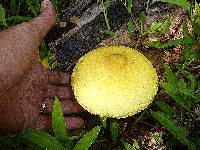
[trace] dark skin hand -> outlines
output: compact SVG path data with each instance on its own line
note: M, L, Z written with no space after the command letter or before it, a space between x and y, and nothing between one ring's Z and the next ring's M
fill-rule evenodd
M68 114L84 111L82 107L75 101L70 84L70 73L64 73L56 71L51 71L43 67L39 62L38 48L41 41L45 35L55 23L55 12L50 1L44 0L41 5L41 14L28 23L23 23L15 27L6 30L0 33L0 43L4 43L0 45L0 66L0 133L14 133L19 132L26 128L32 128L46 130L51 130L51 118L52 106L55 96L59 96L61 103L63 112L67 115ZM65 117L65 123L69 129L73 129L81 127L84 123L83 119L79 117L69 117ZM44 113L41 113L41 103L45 101Z

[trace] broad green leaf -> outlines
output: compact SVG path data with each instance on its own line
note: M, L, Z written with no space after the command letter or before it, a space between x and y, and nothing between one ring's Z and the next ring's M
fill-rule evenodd
M188 100L186 96L179 92L179 90L178 90L169 84L167 83L163 83L162 86L165 90L173 99L177 104L188 111L190 110L191 106L190 100Z
M5 12L5 10L1 4L0 5L0 24L7 26L6 25Z
M62 110L61 105L58 98L56 97L55 96L54 106L53 104L52 120L52 125L53 131L55 135L55 136L58 140L59 141L66 146L68 146L68 149L71 145L71 142L69 137L67 133L67 129L65 125L63 114Z
M135 27L133 22L132 19L129 19L128 24L127 22L128 29L128 33L130 37L133 36L134 30L135 32Z
M190 11L190 3L186 0L153 0L153 2L159 2L157 1L164 2L165 2L176 5L188 11L189 13Z
M86 150L90 147L97 137L100 131L101 127L98 126L94 128L90 131L85 134L77 143L74 148L74 150Z
M189 142L187 138L188 134L188 131L184 129L179 127L176 123L174 123L172 119L168 117L165 113L161 112L157 111L159 112L153 112L154 119L155 117L160 123L162 125L168 129L170 133L174 135L181 143L185 145L189 145Z
M127 8L129 13L133 12L132 11L133 4L132 0L128 0L127 3Z
M162 44L158 41L146 42L145 44L151 47L160 48L165 48L169 47L174 46L185 44L193 44L195 41L195 39L191 37L183 37L183 38L172 40L171 40L164 44Z
M66 150L66 148L61 145L57 140L55 137L53 137L50 135L44 132L38 130L28 129L23 133L22 138L26 140L36 144L41 147L45 149L52 150Z
M160 109L161 110L171 118L173 118L175 115L175 109L174 108L170 106L166 103L162 101L160 101L156 102L156 103Z
M178 82L177 79L177 78L173 72L167 64L164 64L164 72L167 80L169 84L173 86L174 87L176 87Z
M115 142L117 139L119 135L119 125L117 121L113 119L111 119L110 124L109 128L110 127L111 136L113 141Z

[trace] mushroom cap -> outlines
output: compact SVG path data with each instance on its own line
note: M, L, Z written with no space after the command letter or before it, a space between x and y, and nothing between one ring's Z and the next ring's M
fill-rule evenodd
M135 114L146 108L152 101L157 92L158 88L158 80L156 72L151 63L146 57L134 49L122 46L105 46L93 50L81 57L74 68L73 73L71 79L72 88L74 92L75 97L81 106L85 109L91 113L104 117L124 118Z

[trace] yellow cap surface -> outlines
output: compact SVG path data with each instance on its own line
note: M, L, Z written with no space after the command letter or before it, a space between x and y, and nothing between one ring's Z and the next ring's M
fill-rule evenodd
M139 112L147 107L152 101L157 92L158 88L158 80L156 72L151 63L147 58L137 51L137 50L122 46L107 46L98 48L88 53L81 58L77 63L73 71L72 78L72 87L76 98L80 105L92 114L96 114L102 117L107 117L124 118L130 116Z

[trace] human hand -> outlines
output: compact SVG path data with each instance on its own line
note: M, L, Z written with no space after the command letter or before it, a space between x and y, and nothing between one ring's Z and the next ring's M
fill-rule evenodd
M33 128L45 130L51 130L51 117L52 107L55 96L58 96L60 99L63 112L66 115L79 112L84 111L82 107L76 102L70 85L70 73L63 73L55 71L51 71L45 68L38 64L21 82L19 86L17 86L12 90L7 95L4 99L5 103L3 104L6 109L6 113L0 116L1 123L0 124L0 130L11 132L13 131L16 132L26 128ZM68 128L69 129L73 129L81 127L84 123L83 119L79 117L73 117L65 116L65 122ZM41 113L41 104L43 100L45 103L44 113ZM8 102L12 101L12 103Z

